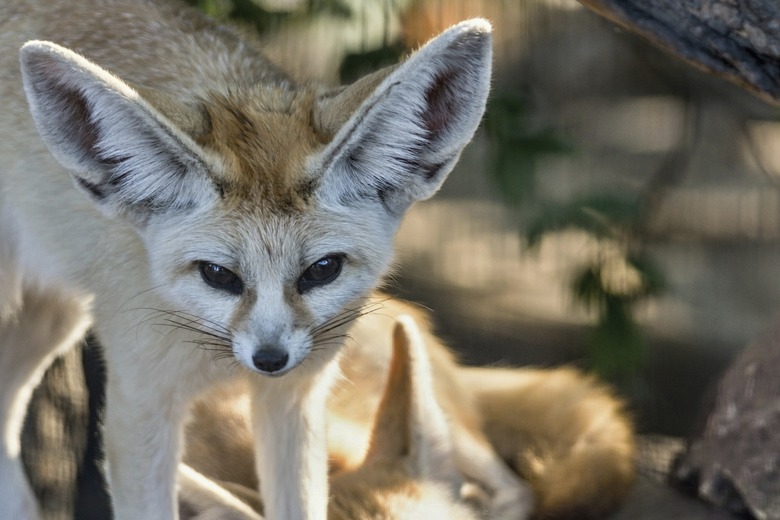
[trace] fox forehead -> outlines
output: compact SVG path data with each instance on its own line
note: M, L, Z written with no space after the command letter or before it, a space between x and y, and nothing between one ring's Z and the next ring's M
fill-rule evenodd
M211 95L203 105L205 122L202 132L195 137L198 144L219 156L222 167L216 174L223 189L224 201L242 205L248 201L253 205L261 204L267 208L301 211L307 208L316 181L306 167L307 160L322 149L329 138L316 130L313 124L314 95L309 89L293 90L277 87L258 87L247 92Z

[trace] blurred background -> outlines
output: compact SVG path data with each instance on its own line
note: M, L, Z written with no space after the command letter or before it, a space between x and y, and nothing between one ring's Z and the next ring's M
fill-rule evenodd
M461 20L481 15L494 23L494 90L484 123L439 195L413 208L398 237L398 268L386 291L430 307L439 332L469 363L550 365L566 363L592 369L614 383L629 400L642 431L682 436L694 429L703 395L736 352L770 324L780 303L780 276L775 276L780 254L780 130L776 110L737 88L695 70L602 19L572 0L191 0L217 18L231 18L259 31L273 58L300 79L314 78L333 83L346 83L365 72L393 62L436 33Z
M613 383L627 400L642 433L684 437L695 429L713 383L737 352L771 324L780 305L780 127L778 111L725 82L699 72L593 14L573 0L187 0L216 18L233 20L259 33L271 57L297 78L345 84L364 73L392 63L446 27L469 17L483 16L494 24L494 76L492 96L483 125L437 197L413 207L398 236L398 266L385 291L430 308L439 333L467 363L548 366L568 363L593 371ZM37 456L59 471L43 475L37 487L56 504L64 479L79 473L78 518L104 518L108 503L95 465L63 464L63 450L46 441L88 422L90 432L98 431L97 418L87 410L99 408L99 391L63 397L55 392L57 378L74 377L59 361L52 369L51 384L36 393L40 414L28 417L26 435L43 446ZM86 383L99 388L100 370L86 349ZM99 458L99 445L73 434L75 442L83 442L87 462ZM46 414L64 419L46 423Z

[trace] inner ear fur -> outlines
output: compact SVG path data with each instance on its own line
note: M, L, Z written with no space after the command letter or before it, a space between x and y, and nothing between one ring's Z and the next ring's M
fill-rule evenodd
M32 116L40 135L52 154L70 173L76 185L109 217L121 216L140 226L154 214L188 208L213 198L215 191L199 149L191 137L153 105L165 108L177 119L193 128L200 124L186 116L187 111L168 96L148 89L144 91L149 101L135 88L76 53L50 42L30 41L21 48L20 57L23 80Z
M357 110L360 106L374 91L385 78L396 69L399 65L392 65L376 71L361 78L348 86L335 89L327 90L319 95L314 110L313 119L315 127L318 133L328 136L333 137L338 131Z
M485 20L470 20L457 25L430 41L399 65L380 71L320 100L316 121L324 131L331 132L338 127L338 131L322 155L320 165L324 176L322 194L341 203L367 198L382 202L391 214L398 216L412 203L429 197L437 190L476 131L484 111L489 90L492 58L490 26Z

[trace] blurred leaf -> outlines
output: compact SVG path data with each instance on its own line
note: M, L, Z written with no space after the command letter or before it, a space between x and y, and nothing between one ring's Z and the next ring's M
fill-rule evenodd
M644 341L639 327L634 320L631 306L615 299L608 299L608 303L589 339L591 356L590 362L593 369L604 378L616 382L632 378L639 370L644 360Z
M522 133L515 135L507 135L505 142L510 148L516 151L521 150L533 156L571 153L574 149L560 137L551 129L544 129L533 133Z
M204 12L209 16L215 19L226 19L229 15L233 8L233 3L229 0L185 0L191 5L199 9Z
M627 256L626 261L633 266L642 277L643 286L643 290L639 297L644 298L658 295L663 292L666 286L665 277L654 261L645 255L639 254Z
M517 128L524 127L528 109L527 102L517 94L509 94L505 93L493 96L489 99L486 110L484 122L485 129L491 137L503 140L505 136L513 134Z
M528 199L532 195L535 184L536 163L539 158L545 155L570 153L573 148L549 128L535 131L530 128L528 117L528 103L523 97L515 93L506 93L493 96L488 103L484 126L492 147L490 171L499 193L508 203L517 204Z
M220 20L233 20L251 25L259 32L265 32L276 27L291 16L290 12L266 10L251 0L185 0L190 4L200 9L213 18Z
M605 301L606 295L601 281L600 270L600 266L596 265L590 265L583 269L574 278L572 285L572 291L576 301L581 304L588 310L596 310L601 311L605 306Z
M258 32L262 33L277 27L292 16L291 12L266 10L251 0L231 0L233 8L230 14L230 18L247 22L253 25Z
M583 268L573 279L572 290L576 301L589 310L597 312L598 316L589 339L591 367L602 376L614 382L623 384L628 383L640 369L644 359L644 342L641 330L634 317L634 310L636 303L660 291L663 285L660 274L650 260L640 256L625 259L626 263L636 270L638 278L630 291L614 291L615 287L605 281L605 264L597 262Z
M530 248L536 246L546 234L567 229L578 229L596 238L602 249L593 261L576 272L570 287L575 301L598 316L588 339L590 350L590 365L597 373L622 387L633 387L644 359L644 342L642 332L634 317L636 303L662 292L664 286L663 275L651 260L640 252L633 252L640 238L638 232L642 216L640 202L637 196L611 193L599 193L575 198L559 203L539 205L527 225L525 237ZM527 99L514 93L495 95L489 103L484 125L491 147L490 172L501 196L512 205L531 199L535 187L537 162L545 156L573 153L574 148L551 129L533 129Z
M354 14L348 2L346 2L339 0L309 0L309 13L314 15L324 13L343 18L352 18Z
M663 276L649 258L631 256L619 259L630 270L631 280L626 284L616 284L609 276L615 274L607 272L614 262L596 262L583 268L573 278L571 289L576 301L581 304L588 310L595 310L603 313L611 300L619 300L631 305L649 297L659 294L664 288Z
M536 246L545 234L569 228L579 229L600 238L616 238L617 232L633 224L640 215L639 205L635 200L623 196L607 194L589 196L560 204L548 204L541 208L537 214L531 221L527 229L525 237L530 247Z
M529 154L522 150L511 150L507 149L499 153L493 154L489 171L497 189L505 201L513 203L530 198L535 187L535 160Z
M383 67L397 63L407 50L406 47L400 44L384 45L379 48L360 53L352 53L345 56L341 64L339 72L342 83L350 83L371 72L373 72Z
M348 18L353 15L349 5L340 0L308 0L305 9L288 11L280 10L271 10L264 8L262 2L251 0L185 0L190 4L200 9L210 16L216 19L229 19L250 24L260 33L266 32L294 19L305 18L311 18L325 14Z

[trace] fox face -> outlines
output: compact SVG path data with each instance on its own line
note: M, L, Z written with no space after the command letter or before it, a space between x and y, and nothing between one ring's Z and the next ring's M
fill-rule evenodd
M296 86L284 79L267 84L206 87L196 94L173 93L121 79L74 52L49 42L30 41L20 50L24 85L36 127L53 156L68 170L76 187L92 202L102 218L123 222L143 243L148 256L150 285L167 305L158 311L194 342L232 356L250 370L280 376L297 366L319 347L326 354L362 303L362 299L392 264L392 239L403 214L413 202L429 197L439 188L479 124L490 85L490 25L480 20L461 23L433 40L399 65L372 74L347 87L331 90L315 86Z
M148 249L153 271L153 286L169 284L169 298L211 326L199 328L213 341L229 343L233 355L243 365L267 374L282 375L308 357L312 349L333 344L340 332L335 320L360 308L361 298L387 269L392 255L390 246L395 226L369 205L363 211L358 204L326 204L315 186L318 172L306 162L321 153L325 145L305 138L308 130L299 124L301 142L290 142L274 152L286 160L296 153L303 158L290 164L268 164L248 168L248 176L226 182L221 188L221 195L210 202L208 211L195 211L183 217L185 225L162 220L150 224ZM270 172L282 173L257 184L256 172ZM222 179L230 177L237 169L214 166L224 168ZM212 149L220 146L231 154L230 143L211 144ZM256 147L267 146L266 142L257 142ZM323 356L334 349L322 349ZM288 185L280 185L280 176Z
M333 210L314 206L307 211L278 214L258 210L222 211L219 220L209 216L194 218L187 234L167 225L153 236L160 241L149 248L154 277L153 285L168 284L166 290L169 299L188 311L171 319L188 322L196 315L206 325L199 327L211 343L224 342L242 364L268 374L281 375L297 365L319 346L331 346L346 324L359 314L362 295L368 291L386 269L391 257L389 247L392 237L382 222L357 220ZM236 229L242 230L239 235L230 232Z

